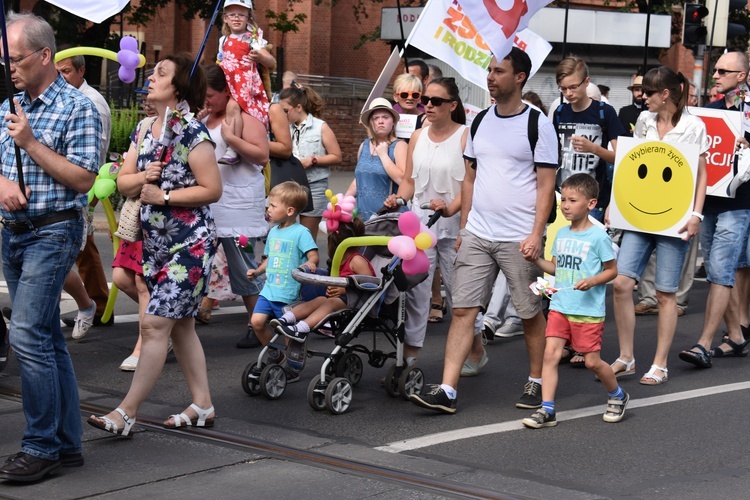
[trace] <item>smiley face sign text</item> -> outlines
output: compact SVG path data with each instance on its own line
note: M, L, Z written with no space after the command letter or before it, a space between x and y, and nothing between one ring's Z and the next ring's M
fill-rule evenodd
M685 224L692 211L699 154L698 145L673 143L621 137L618 143L610 209L610 222L613 227L629 230L680 237L678 230Z

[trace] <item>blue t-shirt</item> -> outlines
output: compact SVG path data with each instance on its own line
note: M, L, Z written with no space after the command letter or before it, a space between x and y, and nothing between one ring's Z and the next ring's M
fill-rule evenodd
M626 133L613 107L608 104L603 104L604 123L606 127L606 138L602 128L602 119L600 115L600 101L593 100L586 110L579 112L574 112L570 104L563 104L559 114L555 111L554 118L554 123L562 149L561 154L561 174L560 183L575 173L586 173L600 180L605 170L605 162L593 153L574 151L570 139L572 135L585 137L595 144L605 147L612 140Z
M272 302L279 302L288 304L298 299L301 284L292 278L291 272L307 260L306 253L311 250L317 250L317 246L309 230L297 222L286 228L275 226L269 231L266 243L265 250L268 260L266 271L266 282L261 292L262 296Z
M555 288L560 289L552 297L550 308L563 314L596 317L604 318L605 314L605 302L606 284L598 285L586 291L571 289L581 279L592 277L604 271L603 263L614 260L615 256L610 238L603 229L594 226L584 231L573 231L567 226L559 230L553 243L552 254L556 259Z

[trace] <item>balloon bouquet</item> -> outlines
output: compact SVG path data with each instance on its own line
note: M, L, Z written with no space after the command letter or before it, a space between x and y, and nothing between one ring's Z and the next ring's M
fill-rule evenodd
M408 211L399 215L398 226L402 235L393 237L388 243L388 249L393 255L402 259L402 269L405 274L412 275L423 273L429 271L430 263L425 250L435 246L437 241L436 235L424 224L414 212Z

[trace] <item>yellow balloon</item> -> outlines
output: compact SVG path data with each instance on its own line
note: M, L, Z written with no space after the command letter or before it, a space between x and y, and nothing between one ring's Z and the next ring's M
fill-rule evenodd
M331 189L327 189L325 192L326 197L330 200L333 196L333 193Z
M336 196L331 196L330 199L331 205L334 206L338 201L338 197Z
M112 60L119 63L117 59L117 53L113 51L105 49L93 47L74 47L57 52L55 56L55 62L58 62L64 59L79 55L87 55L96 56ZM139 63L137 67L143 67L146 63L145 55L139 54Z
M419 233L414 239L416 247L421 250L429 249L432 243L432 239L429 234L425 233Z

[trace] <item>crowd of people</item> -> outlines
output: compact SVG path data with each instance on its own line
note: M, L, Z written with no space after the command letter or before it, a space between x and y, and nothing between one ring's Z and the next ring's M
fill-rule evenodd
M637 315L658 314L655 355L640 384L657 385L669 381L668 357L678 318L686 310L700 238L710 289L703 330L696 344L679 353L680 360L709 369L714 358L748 355L750 284L748 241L750 187L742 185L733 199L706 196L706 154L709 148L705 125L686 108L696 104L695 85L668 67L657 67L632 79L633 103L617 112L606 100L609 87L593 85L586 62L574 55L561 60L555 73L562 100L546 109L536 93L522 92L532 70L529 55L517 48L490 63L486 82L493 104L468 124L456 81L421 61L412 60L393 83L393 103L379 96L360 115L363 134L353 180L343 198L355 198L356 211L328 192L330 171L343 157L333 129L321 118L322 96L285 75L283 89L272 95L264 74L276 65L246 0L225 0L218 64L195 67L189 54L170 55L158 61L142 97L145 116L133 132L116 180L121 194L141 201L139 239L121 242L113 263L113 282L139 305L139 334L134 349L119 368L134 373L128 394L112 412L88 417L89 425L118 436L130 437L138 410L161 375L168 352L173 350L193 398L184 410L164 419L164 428L213 426L215 416L203 350L194 321L209 322L212 305L222 292L242 298L247 314L247 328L236 347L251 348L267 344L275 332L286 336L287 351L273 350L268 361L283 365L289 383L299 380L308 333L330 312L346 307L345 290L331 286L320 296L289 310L301 291L290 272L302 265L313 273L321 264L316 241L323 215L340 212L327 234L329 258L344 239L364 234L363 222L384 210L412 211L422 223L439 210L427 278L406 293L404 363L416 364L430 323L450 317L441 383L409 396L415 405L444 413L456 413L460 378L478 375L490 361L484 344L492 338L524 335L530 370L516 407L535 412L522 422L529 428L556 426L555 394L560 362L578 363L595 373L608 393L603 421L621 422L630 399L618 379L636 373L633 341ZM93 239L86 234L92 211L85 198L109 149L110 109L84 79L85 63L79 56L54 63L56 47L50 24L31 14L8 15L9 68L20 93L2 106L7 134L24 153L19 167L10 141L0 142L0 204L3 269L12 301L9 332L0 331L0 371L11 347L20 366L26 427L19 451L0 467L0 479L35 482L61 467L83 466L77 384L60 319L59 297L64 288L77 300L78 314L70 321L75 341L101 325L108 297L102 264ZM624 230L617 257L606 230L618 138L624 136L697 145L699 153L692 212L677 237ZM721 98L708 105L716 109L743 111L749 67L745 54L731 51L718 59L713 76ZM606 284L612 282L620 355L610 364L601 359ZM352 247L346 251L337 274L375 275L375 269ZM556 216L557 206L569 225L559 230L550 245L553 260L543 259L546 229ZM536 290L528 286L545 272L555 276L555 288ZM279 164L303 173L300 181L273 177ZM723 318L728 331L716 346L713 340ZM18 167L24 170L25 192L20 188ZM632 293L637 283L640 303L634 305ZM551 297L546 315L542 295ZM264 169L272 169L268 188ZM499 185L509 195L497 196Z

